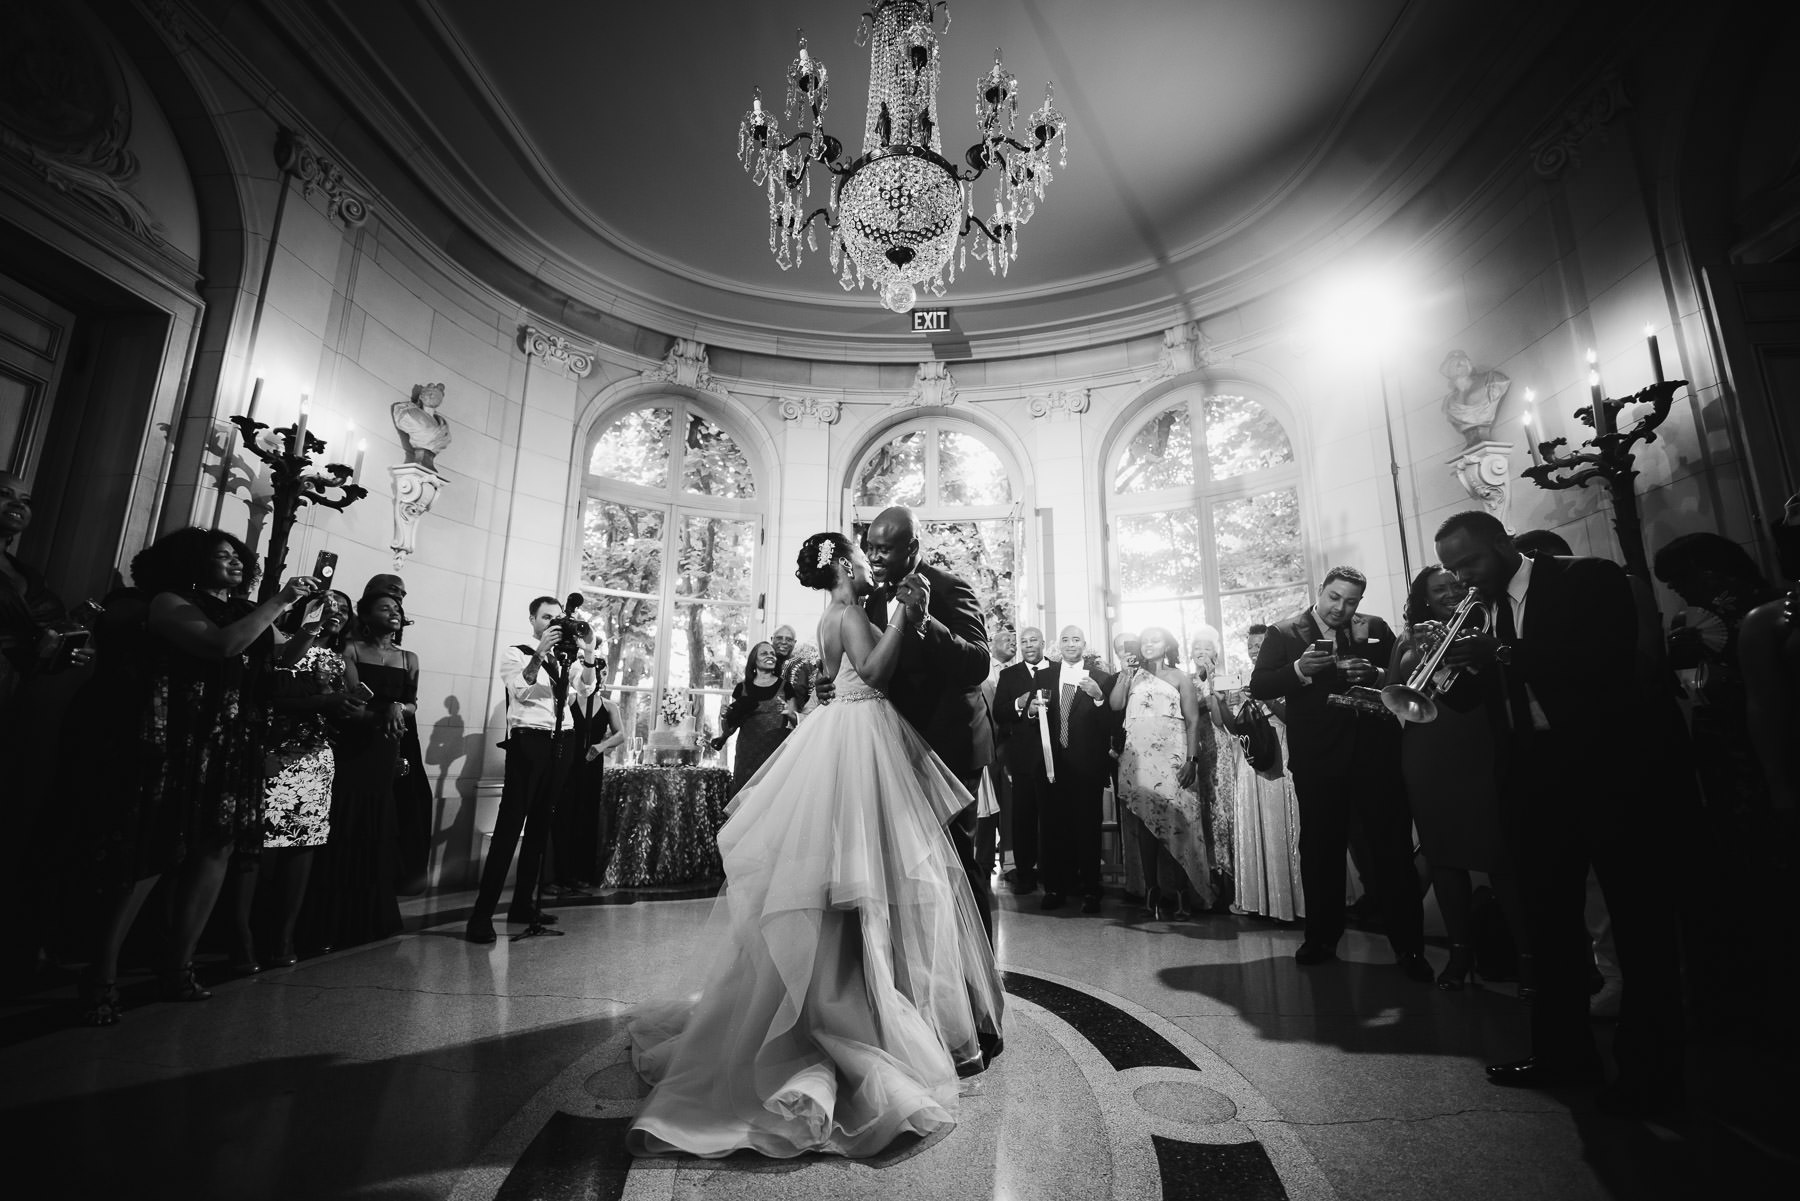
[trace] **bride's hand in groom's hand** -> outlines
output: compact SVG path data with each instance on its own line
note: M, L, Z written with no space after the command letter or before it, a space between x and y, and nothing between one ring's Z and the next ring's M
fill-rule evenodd
M821 705L829 704L835 696L835 684L831 678L820 676L815 681L813 687L813 694Z
M921 574L916 572L907 576L901 581L896 593L897 597L909 612L915 626L922 625L928 612L930 600L930 582Z

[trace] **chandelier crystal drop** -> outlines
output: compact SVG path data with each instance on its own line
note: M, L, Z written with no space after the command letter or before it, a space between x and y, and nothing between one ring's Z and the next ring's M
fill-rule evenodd
M1067 124L1046 85L1044 104L1018 125L1019 84L996 53L992 68L976 80L976 113L980 140L966 150L961 167L944 158L937 100L941 67L936 18L949 28L948 0L876 0L858 28L857 44L870 46L870 81L861 155L849 159L840 140L827 133L828 73L800 34L798 53L788 69L781 121L764 108L760 88L739 123L739 158L755 185L767 188L770 248L783 270L801 265L805 251L817 251L814 221L822 220L830 232L828 262L844 289L873 285L883 304L897 313L910 310L922 288L939 297L955 278L958 249L966 270L970 231L983 235L975 254L1002 276L1018 255L1018 229L1030 221L1056 171L1067 165ZM812 167L816 162L831 177L828 204L810 209ZM994 181L992 213L985 219L976 213L975 182L992 170Z

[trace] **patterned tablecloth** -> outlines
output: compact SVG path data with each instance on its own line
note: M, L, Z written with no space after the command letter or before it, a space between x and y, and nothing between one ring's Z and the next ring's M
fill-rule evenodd
M612 818L613 840L603 884L610 887L638 887L715 879L723 874L715 837L726 816L724 811L731 779L730 772L717 766L631 765L605 771L602 800Z

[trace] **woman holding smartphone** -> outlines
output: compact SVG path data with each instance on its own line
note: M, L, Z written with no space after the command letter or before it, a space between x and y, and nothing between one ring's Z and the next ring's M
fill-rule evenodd
M366 595L357 608L356 635L343 650L347 690L363 702L360 712L338 724L335 774L330 818L331 836L313 880L302 925L321 950L378 940L398 933L403 926L396 897L398 850L394 781L416 703L419 666L417 655L394 644L404 622L400 601L390 595Z
M1140 633L1138 653L1127 653L1125 666L1116 679L1109 700L1112 710L1124 712L1125 742L1119 765L1119 801L1139 819L1138 834L1146 894L1145 915L1157 919L1190 917L1189 897L1197 897L1202 907L1211 906L1211 877L1204 839L1203 792L1210 794L1212 764L1203 756L1202 735L1211 728L1193 680L1178 666L1179 644L1167 630L1151 626Z

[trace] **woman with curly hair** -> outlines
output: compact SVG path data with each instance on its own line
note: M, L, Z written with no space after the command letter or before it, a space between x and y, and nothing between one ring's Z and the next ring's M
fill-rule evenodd
M168 999L202 1002L212 995L195 978L192 957L235 850L256 851L262 840L264 768L263 671L273 644L270 625L317 587L309 577L291 578L277 594L258 604L241 598L257 575L256 557L240 540L220 530L189 528L165 536L133 559L132 576L146 600L140 643L142 693L134 707L140 758L133 764L134 786L118 790L98 855L102 875L118 893L105 918L92 968L85 1021L106 1026L118 1021L117 961L120 947L150 889L164 872L180 871L174 895L172 940L161 983Z

